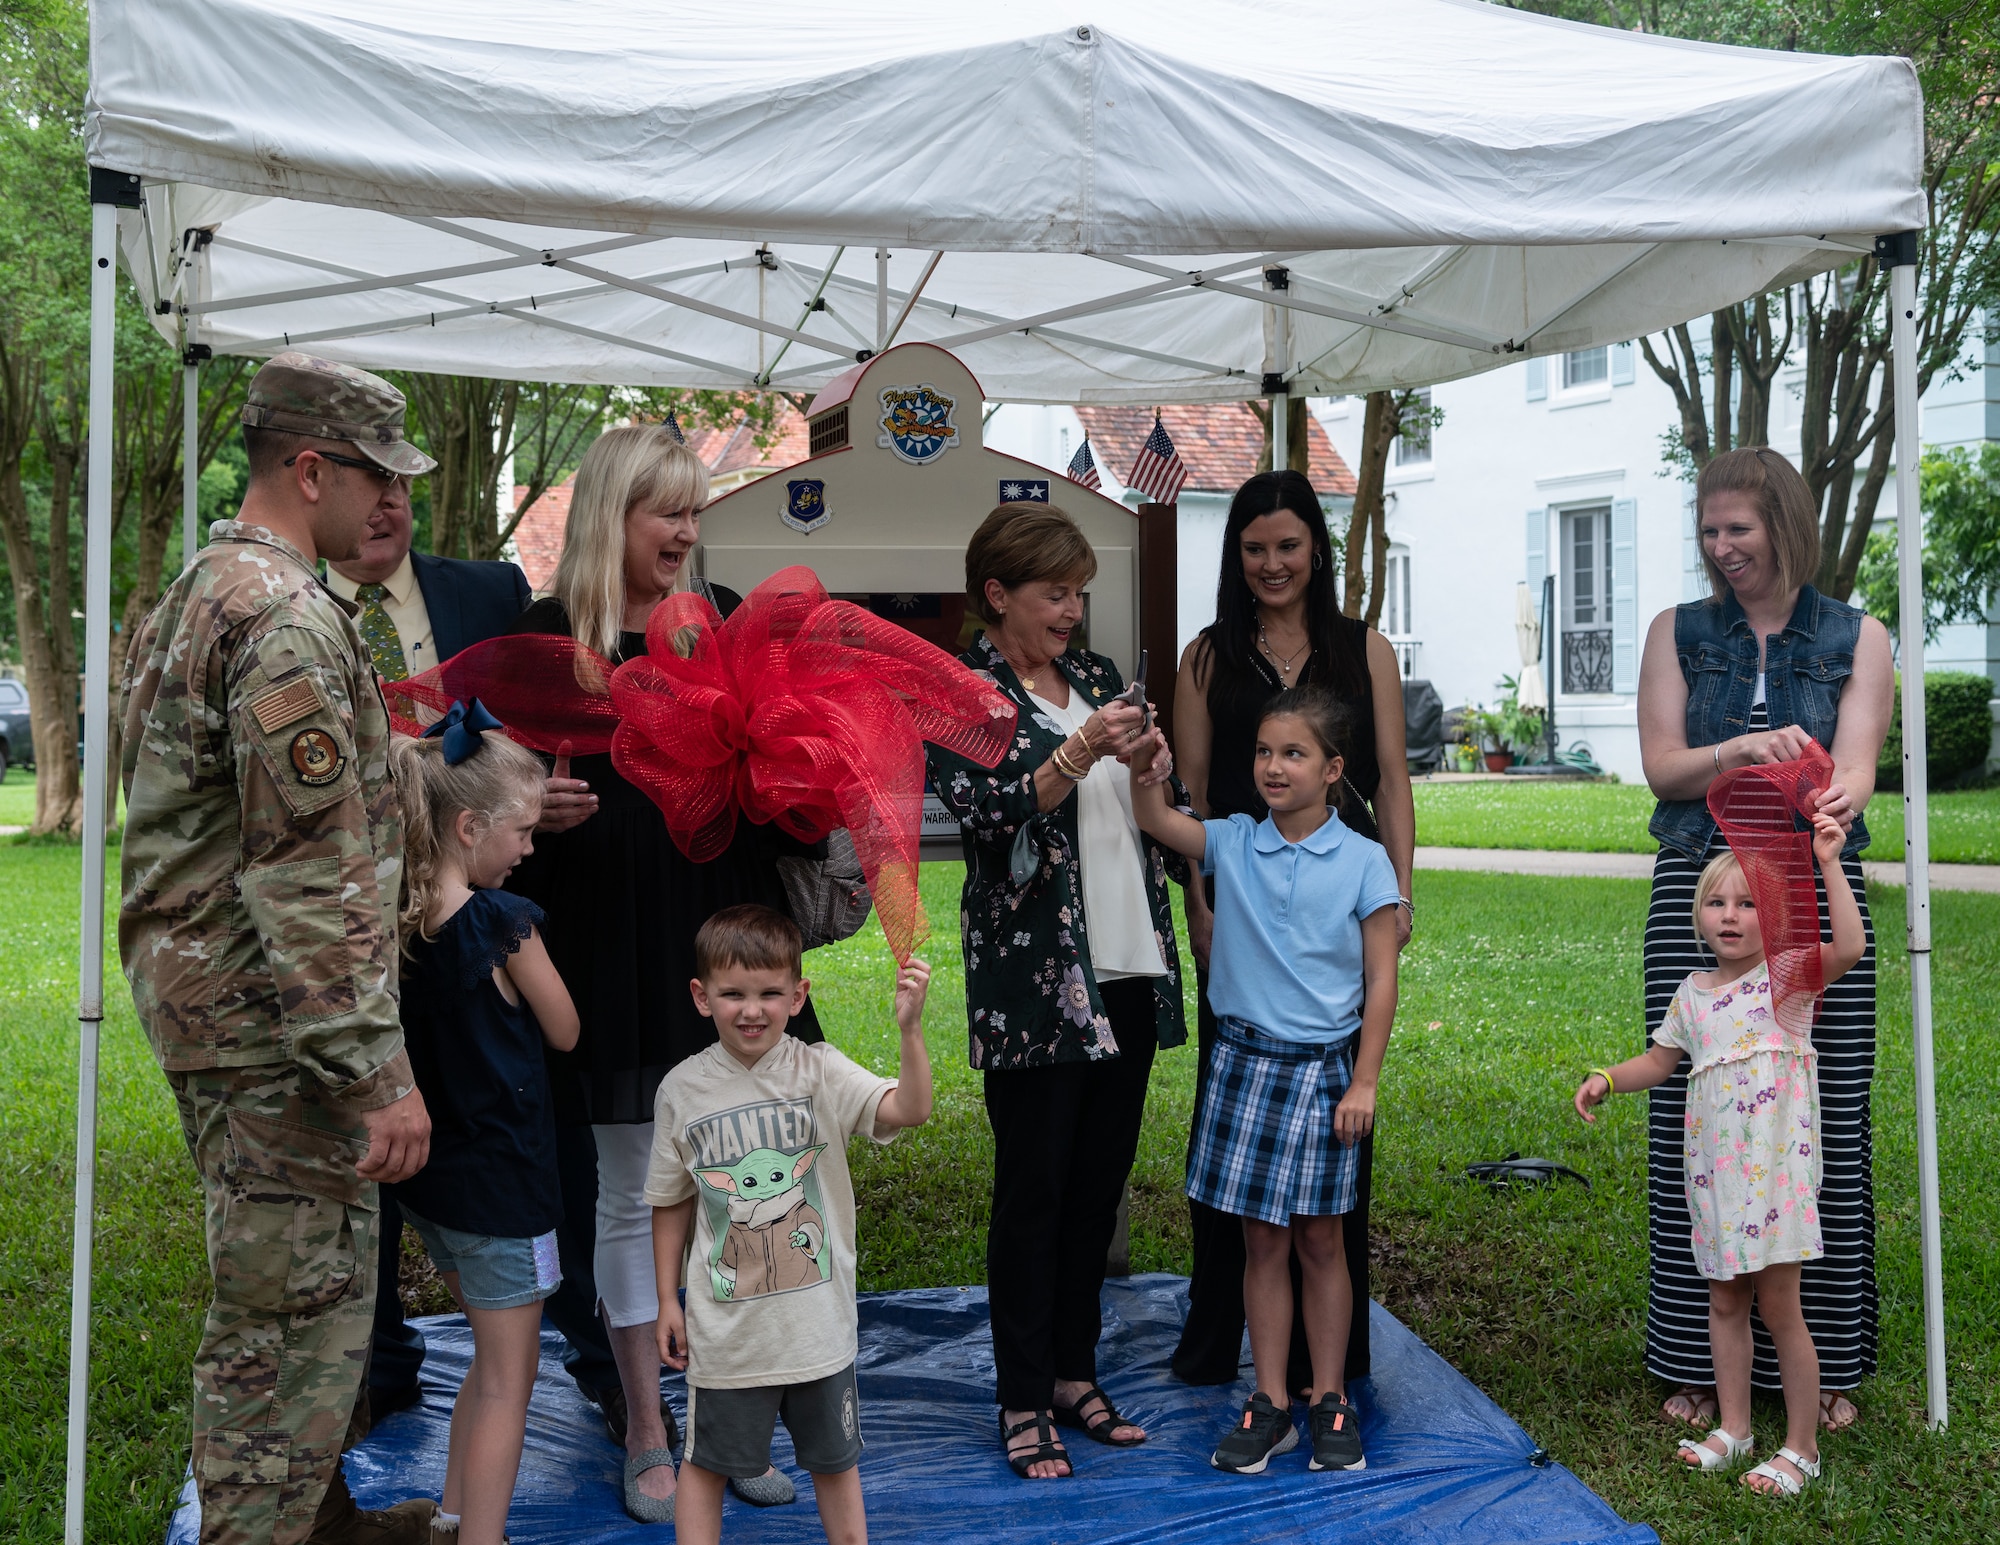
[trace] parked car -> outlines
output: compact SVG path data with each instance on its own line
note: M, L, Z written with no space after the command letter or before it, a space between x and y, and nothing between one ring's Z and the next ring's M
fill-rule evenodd
M8 765L34 766L34 753L28 695L24 684L14 678L0 679L0 777L4 777Z

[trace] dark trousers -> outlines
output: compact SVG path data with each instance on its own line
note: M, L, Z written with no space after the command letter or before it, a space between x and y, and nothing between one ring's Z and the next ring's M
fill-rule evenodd
M563 1220L556 1232L563 1280L555 1293L542 1303L544 1321L554 1327L567 1343L563 1364L584 1394L595 1401L602 1391L619 1389L619 1375L598 1310L593 1268L597 1195L597 1153L590 1126L557 1127L558 1175L563 1204Z
M557 1129L557 1160L565 1216L556 1233L563 1280L556 1293L543 1302L543 1317L566 1339L565 1366L585 1394L595 1400L601 1390L618 1388L618 1373L597 1309L592 1269L597 1180L596 1151L590 1127ZM370 1390L408 1390L416 1385L426 1350L423 1335L405 1321L399 1288L403 1214L391 1188L381 1190L379 1273L368 1378Z
M371 1391L406 1391L415 1388L427 1346L421 1333L406 1322L400 1294L400 1245L405 1219L392 1187L380 1187L378 1282L373 1321L367 1383Z
M1112 1060L986 1072L983 1091L996 1146L986 1266L998 1401L1004 1409L1035 1411L1051 1408L1055 1379L1096 1382L1096 1346L1102 1330L1100 1296L1117 1210L1134 1159L1157 1040L1152 980L1133 978L1101 985L1100 992L1122 1055Z
M1241 1219L1190 1199L1192 1262L1187 1320L1170 1366L1176 1376L1192 1384L1232 1383L1238 1376L1246 1320L1243 1291L1246 1256ZM1372 1133L1359 1144L1355 1206L1344 1218L1344 1243L1355 1303L1343 1373L1348 1380L1366 1377L1370 1369L1368 1201L1372 1177ZM1294 1312L1286 1382L1289 1389L1309 1388L1313 1381L1304 1325L1301 1267L1295 1254L1291 1260ZM1208 999L1206 971L1198 971L1198 1039L1200 1058L1197 1074L1196 1122L1206 1088L1210 1050L1216 1035L1216 1021Z

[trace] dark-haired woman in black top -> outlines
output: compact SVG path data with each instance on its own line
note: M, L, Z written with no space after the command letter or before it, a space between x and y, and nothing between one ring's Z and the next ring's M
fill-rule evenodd
M1318 497L1304 474L1289 471L1257 474L1239 488L1226 519L1215 622L1190 644L1180 664L1175 695L1177 768L1200 816L1267 813L1253 776L1254 737L1264 704L1280 690L1308 682L1331 689L1347 710L1349 721L1338 812L1349 827L1384 843L1406 902L1398 911L1399 942L1408 942L1415 818L1407 767L1400 675L1392 648L1378 632L1340 612L1331 545ZM1239 1220L1190 1200L1193 1257L1188 1318L1171 1366L1188 1383L1224 1383L1236 1379L1244 1324L1244 1249ZM1361 1140L1356 1207L1346 1217L1345 1241L1355 1303L1345 1373L1350 1380L1368 1374L1368 1197L1372 1170L1372 1135ZM1211 915L1201 886L1187 889L1189 931L1198 966L1200 1050L1196 1121L1215 1027L1206 988ZM1295 1389L1311 1383L1302 1321L1295 1310L1289 1381Z

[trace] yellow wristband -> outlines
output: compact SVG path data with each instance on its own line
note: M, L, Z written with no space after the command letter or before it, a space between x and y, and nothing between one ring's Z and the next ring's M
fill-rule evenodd
M1615 1083L1609 1071L1602 1068L1594 1068L1590 1070L1592 1075L1603 1077L1607 1085L1607 1093L1616 1094Z

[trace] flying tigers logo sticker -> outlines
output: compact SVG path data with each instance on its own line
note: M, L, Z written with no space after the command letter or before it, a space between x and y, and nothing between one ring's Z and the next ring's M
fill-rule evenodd
M911 387L888 387L880 393L883 412L879 422L883 431L876 443L911 465L928 465L960 443L959 431L953 421L955 401L927 383Z
M322 787L335 781L345 769L347 759L330 733L322 729L315 728L302 731L293 739L290 748L290 759L300 782L310 787Z

